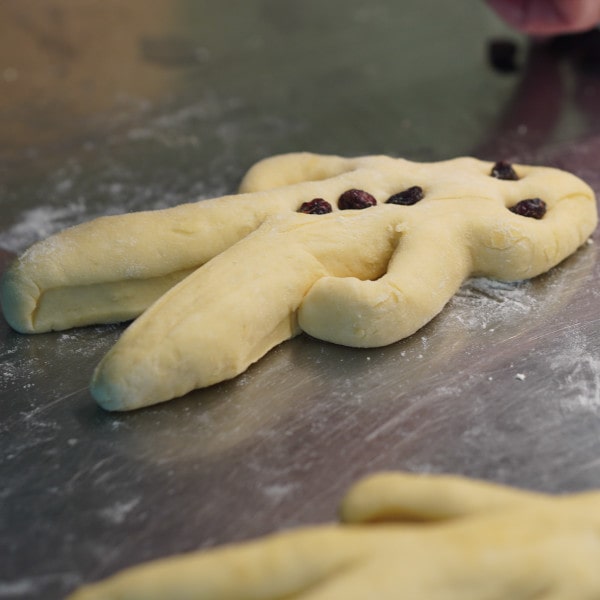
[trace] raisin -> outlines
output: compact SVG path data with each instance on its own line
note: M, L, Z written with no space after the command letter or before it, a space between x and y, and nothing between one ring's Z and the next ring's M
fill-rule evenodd
M321 198L317 198L303 203L300 207L297 212L308 214L326 214L332 212L332 208L330 203Z
M503 180L518 180L519 178L517 174L510 163L506 161L497 161L493 167L491 172L491 176Z
M376 199L371 195L365 191L357 189L351 189L346 191L339 197L338 206L341 210L356 209L364 209L373 206L377 204Z
M386 202L392 204L409 206L415 204L424 198L424 194L422 188L419 186L413 186L406 189L391 196Z
M516 72L519 68L517 59L518 47L516 43L509 39L493 39L488 46L488 57L492 68L501 73L507 74Z
M518 215L536 219L540 219L545 215L547 208L545 202L539 198L531 198L522 200L515 205L509 208L510 211Z

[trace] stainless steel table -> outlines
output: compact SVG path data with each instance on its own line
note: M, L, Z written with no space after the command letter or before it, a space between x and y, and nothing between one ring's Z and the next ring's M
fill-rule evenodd
M80 584L148 559L254 537L279 529L334 519L339 496L360 475L383 469L458 473L553 492L600 487L600 266L597 243L590 243L548 274L533 281L505 285L482 279L469 281L439 317L411 338L384 349L362 350L337 347L302 336L281 345L239 378L162 405L128 414L109 414L96 407L87 388L93 367L122 331L122 326L95 327L35 336L18 335L0 320L0 541L0 598L60 598ZM348 155L383 153L419 160L436 160L464 154L559 166L574 171L600 192L600 57L598 32L535 44L503 26L480 2L444 3L431 0L329 0L263 0L236 3L184 0L46 0L7 0L0 7L0 265L38 239L64 227L104 214L160 207L233 192L242 174L254 161L275 153L303 150Z

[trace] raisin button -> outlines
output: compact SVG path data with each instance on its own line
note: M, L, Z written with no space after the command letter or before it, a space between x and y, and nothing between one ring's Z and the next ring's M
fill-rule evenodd
M506 161L497 161L493 167L491 172L491 176L503 180L518 180L519 178L517 174L510 163Z
M409 206L415 204L424 198L424 194L422 188L419 186L413 186L391 196L386 202L392 204Z
M350 189L345 192L339 197L338 206L341 210L358 209L364 209L376 205L377 203L374 197L365 191L357 189Z
M530 199L525 199L519 202L515 205L509 208L510 211L521 216L537 219L541 219L545 215L547 208L546 203L539 198L532 198Z
M328 202L321 198L317 198L303 203L298 210L298 212L308 214L326 214L332 212L332 207Z

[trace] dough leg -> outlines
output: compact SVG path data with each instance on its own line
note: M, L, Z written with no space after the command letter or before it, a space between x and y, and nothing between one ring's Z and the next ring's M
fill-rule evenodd
M597 600L600 596L600 523L598 516L600 493L594 492L562 497L542 496L458 477L379 474L357 484L349 494L350 499L363 496L373 504L374 493L401 506L425 503L427 517L438 521L426 525L407 523L345 524L300 529L250 542L163 560L136 567L75 593L70 600L279 600L294 598L298 600L534 600ZM446 498L454 505L447 521L439 521L441 510L434 507ZM452 518L463 512L465 518Z
M95 323L113 322L135 318L152 302L192 271L257 228L275 202L282 203L279 199L264 194L245 198L234 196L182 205L169 209L102 217L65 230L35 244L16 260L2 279L0 298L6 319L13 328L23 333L36 333Z
M520 506L530 503L535 504L547 501L546 496L490 483L452 476L439 476L415 475L404 473L379 473L363 479L350 489L344 498L340 510L341 521L352 523L360 523L385 521L404 522L449 520L480 513Z
M167 209L102 217L65 230L33 245L14 262L4 276L0 285L0 299L5 317L12 327L21 333L37 333L85 325L133 319L185 276L247 236L272 216L294 214L303 202L316 197L327 196L333 203L344 190L363 185L375 190L381 181L378 173L352 168L355 159L303 155L304 168L294 172L294 158L271 159L281 164L282 170L258 169L260 182L255 192L199 201ZM328 181L303 181L302 176L317 178L319 171ZM283 182L296 184L272 190Z
M402 232L398 246L388 266L387 273L376 281L361 281L355 278L323 278L315 284L303 302L299 312L299 323L302 330L319 339L353 347L375 347L387 345L411 335L437 315L456 292L469 274L471 267L471 257L468 247L456 243L456 229L449 223L447 228L440 231L432 229L429 235L426 227L415 227L408 223L407 230Z
M352 531L345 532L335 527L321 527L316 537L319 543L318 552L315 552L315 530L307 529L272 536L256 541L206 552L199 552L149 563L129 569L99 583L84 587L71 596L68 600L249 600L291 598L316 585L359 558L363 552L363 548L353 542L355 535Z
M276 218L196 271L165 294L129 327L96 369L92 384L92 393L100 405L110 410L127 410L167 400L238 375L277 344L299 333L296 316L298 307L313 284L326 275L345 276L352 272L366 278L378 277L383 273L396 242L397 234L391 230L381 233L385 213L374 211L370 215L357 215L355 210L347 214L319 216L298 214L281 220Z

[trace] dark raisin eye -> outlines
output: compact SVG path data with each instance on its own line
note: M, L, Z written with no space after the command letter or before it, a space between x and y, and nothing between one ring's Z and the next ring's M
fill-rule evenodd
M321 198L317 198L303 203L300 207L297 212L308 214L326 214L332 212L332 208L330 203Z
M521 216L537 219L541 219L545 215L547 208L546 203L539 198L532 198L530 199L525 199L519 202L515 205L509 208L510 211Z
M341 210L356 209L362 209L377 205L376 199L371 195L365 191L356 189L350 189L345 192L339 197L338 206Z
M493 39L488 46L488 57L492 68L501 73L514 73L519 69L517 60L518 48L516 43L509 39Z
M389 203L399 205L405 205L407 206L415 204L424 198L424 194L422 188L419 186L413 186L391 196L385 203Z
M497 161L491 171L491 176L503 180L518 180L519 178L517 174L510 163L506 161Z

